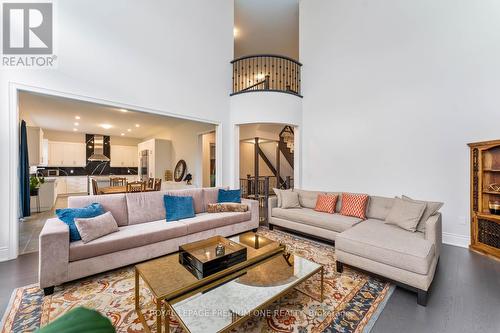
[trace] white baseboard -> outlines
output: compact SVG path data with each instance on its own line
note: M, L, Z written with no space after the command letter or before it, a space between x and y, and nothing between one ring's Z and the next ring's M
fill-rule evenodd
M445 244L466 248L468 248L470 241L468 236L461 235L450 233L443 232L442 234L443 238L443 243Z

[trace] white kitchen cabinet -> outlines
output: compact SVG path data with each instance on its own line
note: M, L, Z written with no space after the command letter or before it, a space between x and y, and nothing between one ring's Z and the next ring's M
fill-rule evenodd
M30 166L36 166L43 165L43 139L44 135L43 130L39 127L27 127L27 132L26 130L27 135L28 157Z
M55 188L56 196L63 195L65 195L67 192L67 186L66 177L56 177L55 184Z
M48 157L48 166L75 167L84 167L86 164L86 147L84 143L62 142L49 141L48 144L49 150Z
M131 146L111 145L111 154L110 167L137 167L138 163L137 154L138 150L137 146Z
M87 176L60 176L56 177L55 188L57 195L68 195L82 193L87 193Z
M87 191L87 177L85 176L69 176L67 177L66 178L66 194L86 193Z

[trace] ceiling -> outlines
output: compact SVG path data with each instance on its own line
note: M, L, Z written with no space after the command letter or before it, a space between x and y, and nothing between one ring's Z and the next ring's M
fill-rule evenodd
M235 58L247 55L258 54L276 54L290 57L299 60L299 0L235 0L235 41L234 48Z
M98 134L113 136L118 136L141 139L155 137L159 135L163 136L177 126L189 123L199 123L194 121L142 112L127 109L127 110L98 104L47 95L23 92L19 93L19 109L20 119L24 119L29 126L36 126L44 129L79 133ZM111 128L103 128L102 125L111 125Z

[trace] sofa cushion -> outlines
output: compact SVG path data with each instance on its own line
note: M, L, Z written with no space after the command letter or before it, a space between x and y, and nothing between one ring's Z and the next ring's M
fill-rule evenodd
M394 203L394 198L390 198L377 196L370 196L370 197L366 213L366 217L374 219L385 220Z
M234 212L212 213L203 213L199 214L192 218L185 219L181 221L173 223L180 223L184 224L187 228L187 234L191 234L203 231L221 227L234 224L251 220L251 211L245 212Z
M156 221L165 219L166 213L163 198L167 191L153 191L151 192L129 193L126 194L126 198L128 214L128 224L131 225Z
M314 209L317 201L318 194L325 194L325 192L313 191L303 190L299 189L295 189L292 191L298 193L300 205L307 208Z
M417 231L422 232L426 231L425 230L426 221L430 218L429 217L437 213L439 209L443 206L443 202L435 202L425 201L415 200L406 196L403 195L402 198L404 200L414 202L425 203L426 207L422 216L417 226Z
M119 228L111 212L107 212L103 214L95 217L89 218L75 218L75 223L82 240L85 244L93 240L111 233L119 231Z
M276 194L277 200L277 206L278 208L282 208L282 192L287 191L289 192L293 190L292 189L280 190L282 189L273 188L273 192Z
M203 197L203 212L205 212L209 203L217 203L219 189L227 189L227 187L214 187L212 188L204 188L202 189Z
M332 214L335 213L336 205L338 197L338 195L319 194L317 200L314 210L320 212L324 212Z
M299 197L298 193L294 192L291 192L285 191L281 193L281 208L285 209L296 208L301 208L301 206L299 201Z
M370 197L366 194L344 193L342 195L342 204L340 214L347 216L357 217L364 220L366 217L366 208Z
M178 196L164 195L164 201L166 212L166 218L167 222L176 221L188 218L191 218L195 216L193 200L192 196Z
M89 205L81 208L70 208L56 209L55 212L61 221L68 225L69 229L69 234L70 236L69 241L72 242L81 240L80 234L75 223L75 218L90 218L98 216L104 214L103 207L98 203L93 203Z
M339 213L341 209L342 201L342 192L326 192L327 195L337 195L337 199L335 212Z
M190 189L172 190L166 191L166 194L173 196L191 196L193 199L194 209L196 214L198 214L206 211L204 204L203 189L199 188L188 188Z
M81 241L74 242L70 244L69 255L69 261L81 260L119 251L138 247L166 240L183 236L187 234L187 226L179 222L168 223L163 219L157 221L142 223L121 227L119 231L99 238L85 244Z
M382 220L368 219L350 229L343 232L336 237L336 249L378 262L409 271L420 274L427 274L431 263L435 254L435 248L431 241L425 240L422 233L413 233L402 229L396 226L385 224Z
M279 218L309 225L338 232L345 231L361 221L361 219L353 217L344 216L337 214L331 214L322 212L318 212L312 209L306 208L285 209L281 208L272 208L272 215L274 217Z
M84 196L72 196L68 197L68 208L79 208L87 206L93 203L100 203L104 210L105 211L110 211L119 226L124 226L128 225L128 219L127 204L125 194L112 194L108 195Z
M408 231L415 232L420 219L425 209L426 205L425 203L413 202L403 200L399 198L395 198L394 204L386 218L384 223L389 224L396 225Z

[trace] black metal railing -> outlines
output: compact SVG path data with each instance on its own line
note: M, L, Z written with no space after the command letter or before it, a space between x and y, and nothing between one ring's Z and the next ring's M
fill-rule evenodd
M244 198L254 199L259 201L260 212L259 213L261 221L267 221L268 217L268 201L269 197L275 195L273 188L286 189L294 188L294 182L292 177L289 176L285 177L285 182L280 182L276 176L264 176L256 177L248 175L247 178L240 178L240 182L241 196Z
M272 91L289 93L301 97L301 68L302 64L295 60L284 56L274 55L253 55L238 58L232 61L233 69L233 90L231 95L247 92L256 91Z

